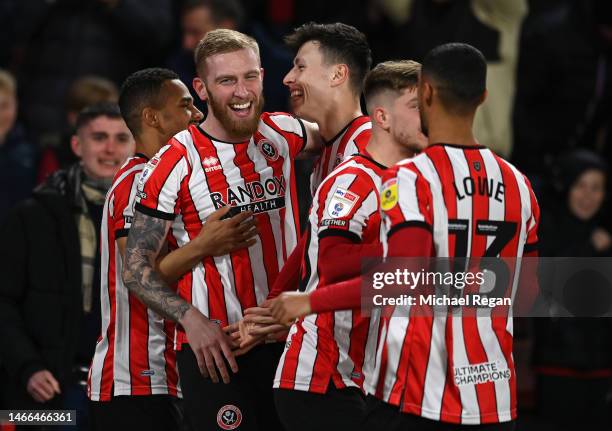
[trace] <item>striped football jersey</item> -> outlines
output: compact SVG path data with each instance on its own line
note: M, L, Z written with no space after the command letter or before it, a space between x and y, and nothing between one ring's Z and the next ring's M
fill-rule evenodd
M306 135L303 123L292 116L282 113L263 113L256 133L247 141L236 143L225 142L208 135L200 126L193 126L179 134L152 159L142 173L138 187L136 209L144 214L172 221L170 234L179 248L197 235L209 215L223 206L230 205L233 212L252 211L257 219L259 233L255 245L222 256L206 257L179 281L179 295L207 316L225 326L243 318L243 310L263 302L287 257L296 245L299 227L293 160L306 144ZM178 330L177 349L186 341L184 332Z
M127 395L148 395L167 394L175 396L180 394L173 341L176 324L164 320L145 306L128 291L122 280L123 261L116 240L127 235L134 215L134 205L138 179L148 159L141 154L128 160L118 172L106 197L101 228L101 336L97 343L88 378L88 396L93 401L109 401L112 396Z
M325 393L331 380L337 388L354 387L363 388L364 380L372 373L378 337L378 317L364 317L359 310L344 310L310 315L300 319L291 327L284 352L279 362L273 387L320 393ZM305 284L300 289L306 292L311 292L327 283L320 269L324 265L342 265L342 262L321 261L319 257L319 240L326 236L335 235L348 238L356 243L369 244L382 242L381 220L379 208L381 177L384 167L361 153L346 160L323 181L315 194L309 217L310 226L304 259L306 271L302 278Z
M441 312L431 316L414 315L415 309L407 306L396 306L392 317L382 330L384 340L378 354L378 382L365 389L384 401L400 407L400 411L439 421L464 424L480 424L504 422L516 418L516 377L512 351L513 320L510 314L477 316L465 310ZM509 163L482 146L466 147L443 144L433 144L417 157L401 162L386 172L383 181L384 230L389 237L404 226L422 226L432 232L436 257L520 257L537 246L537 229L539 221L539 208L528 179ZM521 259L516 259L515 277L511 279L512 289L516 292Z

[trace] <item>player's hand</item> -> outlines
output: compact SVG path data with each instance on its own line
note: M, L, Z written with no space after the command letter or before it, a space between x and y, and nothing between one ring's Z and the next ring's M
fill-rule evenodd
M46 370L42 370L35 373L28 379L26 390L34 400L40 403L48 401L55 397L56 394L60 394L61 392L59 384L50 371Z
M237 346L233 352L235 356L243 355L249 351L254 347L265 342L267 337L263 336L254 336L249 333L250 328L254 325L246 323L243 319L239 321L223 328L223 329L232 339Z
M311 314L310 298L308 294L300 292L284 292L273 300L270 306L271 314L280 324L287 325L294 322L295 319Z
M234 344L230 336L225 333L217 323L213 322L200 313L196 308L191 307L179 322L185 330L188 341L196 357L199 368L203 376L208 377L215 383L219 381L217 370L218 370L224 383L229 383L230 377L224 359L229 363L231 370L235 373L239 370L232 349Z
M217 210L210 215L204 223L200 232L193 240L197 242L203 256L221 256L232 252L236 250L249 247L255 243L258 232L255 218L252 218L252 212L242 212L228 219L221 220L230 210L231 206L226 206Z

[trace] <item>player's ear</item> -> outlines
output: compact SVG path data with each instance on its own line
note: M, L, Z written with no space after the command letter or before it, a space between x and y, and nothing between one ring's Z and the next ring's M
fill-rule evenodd
M260 67L260 78L262 81L263 83L264 73L264 68Z
M334 87L342 84L348 80L349 76L349 70L346 64L338 64L333 66L332 71L331 82L331 86Z
M485 101L488 96L488 91L489 90L485 89L479 101L479 105L481 105Z
M206 86L204 82L198 77L195 77L192 82L192 85L199 97L201 101L207 101L208 98Z
M382 129L386 131L390 130L389 118L389 114L385 108L381 106L376 106L373 111L373 115L371 115L371 119L373 119L376 124Z
M73 152L78 158L82 158L82 147L79 139L77 135L76 134L71 136L70 144Z
M432 85L429 82L425 81L422 85L422 89L423 95L422 99L423 101L427 106L431 106L433 98L434 93L434 89Z
M151 127L155 128L159 126L159 121L157 115L157 113L153 109L149 107L145 107L142 112L141 117L142 122L148 126Z

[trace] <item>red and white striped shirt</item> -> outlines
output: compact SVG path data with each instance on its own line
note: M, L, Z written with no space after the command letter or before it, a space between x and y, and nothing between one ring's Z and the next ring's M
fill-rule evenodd
M180 393L173 341L175 326L173 322L163 320L154 312L146 307L128 291L121 278L123 262L116 240L126 236L131 225L134 213L134 204L138 180L147 160L145 156L138 155L128 160L115 176L112 187L107 194L104 206L101 228L101 307L102 314L101 336L97 343L88 378L88 397L94 401L109 401L113 395L142 395L167 394L176 396Z
M346 126L333 138L327 142L320 156L316 161L313 168L310 179L311 195L314 196L320 184L340 163L355 154L364 152L371 135L371 123L368 116L359 116L354 119Z
M337 388L354 387L362 388L365 377L371 375L375 359L378 331L378 317L364 317L358 309L314 314L298 320L290 329L285 349L278 366L273 387L321 393L326 393L331 378ZM381 221L379 207L379 192L383 167L368 157L360 154L349 158L328 176L319 187L314 197L309 217L310 227L308 240L304 258L308 273L302 278L306 281L305 292L311 292L326 283L321 265L341 265L343 262L326 262L319 259L319 241L326 236L335 235L347 237L357 243L369 244L382 242Z
M410 306L396 307L392 318L383 330L385 340L379 352L379 381L366 389L386 402L400 407L403 412L445 422L468 424L478 424L504 422L516 418L516 378L512 352L513 321L511 316L474 316L465 312L461 315L414 316ZM391 234L402 226L420 224L432 231L436 257L466 256L477 257L489 256L519 257L536 245L539 208L529 182L516 168L484 147L464 147L435 143L417 157L402 162L387 171L383 179L383 201L385 231ZM520 274L520 258L513 273ZM515 292L518 280L517 276L511 281Z
M136 209L145 214L173 221L170 234L180 248L197 235L210 214L226 204L234 207L232 211L252 211L257 219L259 232L256 243L250 247L223 256L207 257L179 280L179 295L192 304L206 316L224 326L239 321L243 316L243 310L263 302L287 257L296 245L299 227L293 160L305 145L306 136L303 122L285 113L263 113L257 131L250 140L239 143L223 142L210 136L198 126L193 126L177 135L150 161L139 182ZM186 341L184 332L178 331L177 349Z

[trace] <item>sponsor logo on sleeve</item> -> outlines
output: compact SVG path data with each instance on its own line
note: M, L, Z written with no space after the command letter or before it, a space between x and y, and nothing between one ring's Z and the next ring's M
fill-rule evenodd
M137 192L143 192L145 183L158 164L160 160L160 156L155 156L146 163L140 175L137 186ZM144 197L139 193L137 195L143 199L146 199L146 194L142 193Z
M382 187L381 200L381 206L382 210L387 211L391 210L397 204L398 200L397 179L393 178L385 182Z
M356 202L360 199L358 195L350 191L340 187L337 187L334 192L332 197L327 207L327 211L329 215L333 218L341 218L346 216L350 213Z

